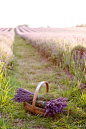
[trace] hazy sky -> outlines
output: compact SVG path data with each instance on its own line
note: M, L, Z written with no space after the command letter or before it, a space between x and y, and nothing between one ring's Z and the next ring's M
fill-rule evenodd
M0 27L15 27L19 25L26 24L28 24L30 28L31 27L42 27L40 26L47 27L47 26L54 27L67 27L76 26L78 24L86 23L86 0L0 0Z

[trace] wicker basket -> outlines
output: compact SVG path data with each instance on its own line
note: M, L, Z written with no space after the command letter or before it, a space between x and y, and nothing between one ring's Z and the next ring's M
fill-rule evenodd
M40 108L35 106L36 101L38 93L38 92L40 88L43 84L46 84L46 93L48 93L49 89L49 87L48 82L43 81L41 82L40 82L36 88L33 99L32 105L28 103L25 101L24 104L24 108L29 111L33 113L33 114L37 114L44 115L45 113L45 109Z

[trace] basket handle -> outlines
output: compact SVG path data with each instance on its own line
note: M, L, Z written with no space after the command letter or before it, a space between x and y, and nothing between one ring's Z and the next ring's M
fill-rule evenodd
M49 87L48 82L43 81L41 82L40 82L36 88L33 99L32 106L32 110L34 114L34 112L36 100L38 93L39 90L42 85L42 84L46 84L46 93L48 93L49 89Z

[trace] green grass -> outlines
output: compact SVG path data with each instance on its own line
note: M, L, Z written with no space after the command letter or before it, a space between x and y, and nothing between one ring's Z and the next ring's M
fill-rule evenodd
M63 70L63 68L57 66L53 63L48 61L45 57L41 56L33 47L29 45L29 43L18 36L15 37L14 45L14 49L13 49L15 57L12 63L13 63L13 67L11 67L7 70L7 74L3 75L3 73L1 74L0 79L0 94L3 94L3 100L1 97L0 101L1 105L0 106L0 123L1 129L7 128L10 129L21 129L19 128L26 129L35 129L39 128L46 129L44 128L51 129L57 129L55 128L62 129L62 128L69 129L77 129L82 128L84 129L86 126L86 107L85 109L86 103L86 90L84 89L80 89L80 86L83 80L84 83L83 75L81 79L79 76L81 73L76 70L73 69L70 71ZM47 81L49 84L49 89L50 87L49 93L54 93L57 98L60 94L60 96L69 98L68 99L68 105L66 109L68 111L64 112L63 113L63 118L59 112L55 117L43 117L39 115L34 115L29 112L26 112L23 105L24 104L16 103L9 100L12 99L16 93L16 89L20 87L28 90L33 92L34 94L37 84L42 81ZM41 87L39 94L44 94L45 92L45 87L43 87L42 89ZM73 75L70 73L73 71L77 73Z

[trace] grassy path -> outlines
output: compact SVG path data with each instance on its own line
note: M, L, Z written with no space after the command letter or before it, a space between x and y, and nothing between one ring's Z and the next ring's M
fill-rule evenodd
M10 78L10 87L13 89L9 92L8 96L9 98L8 100L12 99L16 93L15 94L16 89L20 87L29 90L27 91L31 91L34 93L37 86L41 81L47 81L49 84L49 93L53 93L58 99L59 95L63 97L67 97L69 100L68 99L67 111L63 113L63 117L62 118L60 113L57 113L56 117L43 117L39 115L34 115L24 109L23 103L12 103L8 101L8 104L4 107L0 113L0 125L2 125L2 129L6 128L11 129L56 129L58 128L59 129L64 127L65 129L70 128L75 128L79 127L79 124L76 124L81 121L82 122L82 126L84 127L86 119L84 118L85 114L85 109L81 107L77 107L77 106L79 103L78 97L80 100L80 89L78 89L79 81L78 83L76 78L77 77L75 77L62 69L63 68L59 68L52 63L48 61L45 57L41 56L29 43L21 38L17 35L16 35L14 43L14 46L13 51L15 56L13 62L13 68L7 70ZM46 90L45 91L45 86L40 88L39 94L44 94Z
M11 74L17 79L21 82L25 84L26 85L23 85L24 88L28 88L28 90L30 90L34 92L36 87L37 86L39 82L44 81L48 81L50 88L50 92L57 92L55 91L59 88L60 84L62 78L63 79L67 77L71 78L72 76L68 74L65 75L65 72L64 72L60 69L55 66L45 58L40 55L32 46L30 46L28 42L17 36L15 39L14 46L14 52L15 58L14 62L14 66L13 70L14 69Z
M58 72L54 69L56 69L52 63L51 63L46 59L36 52L36 51L33 47L29 45L29 43L18 36L15 37L14 46L14 53L15 57L13 63L13 70L9 71L9 73L11 80L11 84L16 86L13 88L15 89L11 92L14 94L15 94L15 90L19 87L21 87L33 92L34 94L37 85L38 85L39 82L44 81L48 81L50 90L49 91L49 92L57 94L57 96L58 96L57 92L61 90L58 84L60 79L64 74L63 72L59 73L59 69ZM27 128L31 128L31 129L35 128L37 129L41 128L42 129L47 128L51 128L51 120L53 123L53 118L45 118L35 115L36 116L26 113L26 111L24 109L22 104L18 104L18 108L16 112L15 110L15 113L12 113L13 117L13 126L14 128L17 127L19 128L22 127L26 129ZM45 91L45 87L43 87L42 89L41 87L39 94L42 93L44 94L46 90ZM58 89L59 87L59 90L56 90Z
M85 126L86 118L86 112L86 108L82 108L82 105L78 107L79 101L80 100L81 100L80 96L81 92L78 86L80 83L74 76L65 71L61 68L59 68L52 63L48 61L45 57L41 56L29 43L21 38L17 35L16 34L15 38L13 51L15 56L12 63L13 63L13 68L7 70L10 78L10 81L9 85L13 89L9 91L8 96L7 102L8 102L5 106L1 108L0 115L0 123L1 129L5 129L3 128L10 129L57 129L66 128L64 129L72 128L76 129L80 126L84 127ZM67 97L69 100L68 99L67 111L63 113L63 117L61 117L61 113L57 113L56 117L43 117L39 115L34 115L24 109L23 103L17 103L8 101L14 97L16 89L20 87L29 90L27 91L31 91L34 93L37 86L41 81L47 81L49 84L49 93L53 93L58 99L59 95L63 97ZM44 94L46 90L45 91L45 86L41 88L40 89L39 94ZM7 82L4 82L4 86L5 84ZM79 124L81 123L82 125Z
M20 38L16 38L14 45L14 53L16 57L17 63L19 65L16 65L15 70L16 70L15 75L18 79L19 78L20 81L23 81L30 85L34 85L37 86L37 84L41 81L45 80L49 82L56 83L51 81L53 80L52 79L55 73L53 73L52 66L53 68L52 64L42 57L36 52L34 48L33 48L24 40Z
M62 97L66 97L68 94L70 98L70 96L72 92L71 87L75 87L73 86L76 85L76 80L74 80L74 77L66 71L62 70L62 69L55 66L54 65L54 64L50 62L45 58L38 53L29 43L18 36L16 35L14 43L14 53L15 57L13 61L13 69L11 70L9 70L9 75L11 79L11 84L13 87L13 89L10 94L13 98L15 94L15 90L20 87L21 87L33 92L34 93L37 86L41 81L47 81L49 84L49 93L52 93L56 95L57 98L60 94ZM70 105L70 113L69 120L67 117L68 113L66 112L64 112L64 114L63 118L61 118L61 114L59 112L56 118L47 117L49 118L45 118L38 115L33 115L30 113L25 111L23 104L13 104L10 110L12 119L12 129L18 128L19 129L21 128L26 129L45 129L45 128L49 129L53 129L53 124L54 126L56 125L51 123L57 122L58 123L58 126L61 127L65 126L66 128L70 126L71 127L73 126L72 122L75 117L75 114L73 117L73 112L76 112L76 110L74 107L74 103L71 102ZM46 90L45 91L45 87L42 87L39 92L39 94L44 94ZM62 120L63 120L63 124L65 120L67 122L63 125L61 121ZM73 111L72 113L71 108L71 106ZM78 114L79 113L76 113L76 117ZM75 91L74 94L75 95L76 95ZM59 125L59 123L60 122L61 125ZM77 121L76 119L75 121ZM60 121L58 122L56 121ZM66 92L67 91L69 92ZM75 125L74 126L75 128Z
M9 71L9 73L11 80L11 84L14 85L14 89L12 92L12 94L15 94L15 90L19 87L21 87L33 92L34 94L37 84L42 81L47 81L49 84L49 89L50 87L49 93L53 93L57 95L58 97L59 93L62 93L65 87L65 85L64 84L62 89L62 85L60 83L62 78L63 80L65 76L65 72L61 71L61 69L57 68L55 68L54 64L53 64L39 54L33 47L29 45L29 43L18 36L15 37L14 46L14 53L15 57L13 63L13 70ZM22 104L21 103L18 107L17 111L14 111L16 112L12 114L14 118L13 119L13 127L21 127L25 128L27 127L32 129L33 128L39 129L40 128L42 129L47 128L51 128L51 121L54 122L53 118L45 118L35 115L37 116L34 116L30 114L26 113L26 112L24 109ZM45 87L43 87L42 89L41 87L39 94L42 93L44 94L45 92ZM58 116L59 117L61 117L60 113ZM61 85L61 89L60 87ZM34 122L34 126L33 124Z

